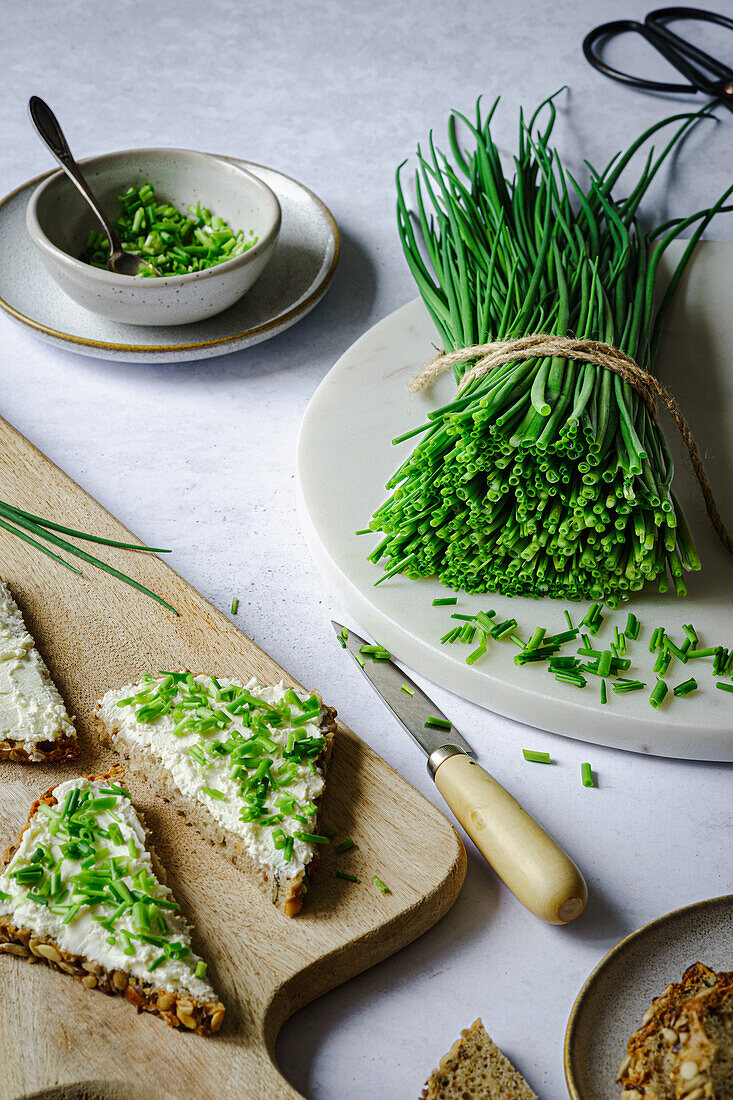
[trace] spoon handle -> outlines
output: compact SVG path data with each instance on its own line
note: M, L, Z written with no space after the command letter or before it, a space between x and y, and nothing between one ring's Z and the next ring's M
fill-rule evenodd
M42 140L91 207L106 233L113 253L122 250L119 237L90 188L72 154L64 134L54 113L44 100L34 95L29 99L28 108L30 119Z

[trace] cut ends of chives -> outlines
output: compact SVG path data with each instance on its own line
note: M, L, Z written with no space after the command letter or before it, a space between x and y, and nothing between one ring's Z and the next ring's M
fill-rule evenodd
M523 749L522 751L524 759L529 762L548 764L552 763L550 754L546 752Z

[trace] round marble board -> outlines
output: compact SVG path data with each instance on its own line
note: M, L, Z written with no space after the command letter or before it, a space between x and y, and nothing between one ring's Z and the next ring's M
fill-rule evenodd
M442 686L493 711L546 730L590 742L677 758L733 760L733 694L716 689L709 660L669 668L669 688L694 674L701 688L689 697L673 698L671 690L660 711L649 706L648 695L655 682L647 641L658 624L681 640L683 623L693 623L703 645L733 645L732 562L711 529L689 461L675 429L662 412L663 424L677 467L674 484L703 561L703 572L688 575L689 595L683 599L650 588L607 616L596 641L607 647L616 624L623 630L630 609L644 626L638 641L631 644L632 667L628 674L646 682L648 689L619 696L609 689L607 705L600 705L599 683L590 675L585 690L557 682L544 665L515 666L515 646L496 641L483 658L471 667L464 661L472 646L440 644L440 638L455 624L450 615L494 608L499 619L515 617L525 638L540 624L552 632L565 629L564 607L578 624L588 605L494 595L470 596L460 592L457 607L432 607L432 599L451 595L436 579L415 581L397 575L374 588L382 569L366 560L380 535L356 535L385 497L384 484L410 452L414 440L392 447L391 439L425 422L427 413L449 399L455 385L446 374L430 390L410 396L406 384L435 353L438 336L420 299L403 306L369 331L343 355L317 389L303 420L298 449L299 496L306 536L315 559L349 612L398 659ZM657 371L676 396L706 456L708 473L722 510L732 524L733 374L729 364L733 347L733 244L703 242L698 248L672 308ZM686 242L680 242L665 260L667 272Z

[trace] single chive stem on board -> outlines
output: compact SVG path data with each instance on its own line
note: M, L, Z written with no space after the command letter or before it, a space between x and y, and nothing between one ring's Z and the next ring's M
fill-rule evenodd
M414 692L413 688L408 685L407 683L403 682L401 686L401 691L411 697L414 697Z
M353 838L347 838L335 846L334 851L340 855L350 850L356 846L356 844Z
M526 761L547 764L552 764L551 758L549 753L545 752L523 749L523 756Z
M348 882L353 883L357 883L358 881L357 877L352 874L338 870L335 873L335 877Z
M375 884L382 894L388 894L391 892L388 886L375 874L372 878L372 882Z
M448 598L438 598L433 600L432 603L433 606L452 606L457 605L458 601L457 597L450 597Z
M425 728L434 728L448 731L452 730L453 726L451 721L444 718L430 716L425 719Z
M585 787L595 787L595 780L590 763L581 763L581 773L582 785Z
M239 603L239 599L235 596L232 601L231 608L231 614L236 615L238 611Z
M697 690L698 686L697 682L693 677L688 679L673 688L673 695L676 697L684 697Z

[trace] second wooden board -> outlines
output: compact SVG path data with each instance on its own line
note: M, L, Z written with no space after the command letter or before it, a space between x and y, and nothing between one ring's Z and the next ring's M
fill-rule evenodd
M492 710L549 731L600 744L678 758L733 760L733 695L716 689L709 662L695 662L699 691L653 710L646 699L655 681L648 645L651 630L659 624L677 638L683 623L693 622L703 645L733 645L732 560L711 530L689 460L673 425L663 416L663 426L678 468L674 485L700 552L704 570L688 576L689 597L661 596L651 588L608 617L599 639L605 647L616 623L622 631L628 610L633 610L645 627L633 650L632 675L649 684L648 691L609 696L607 705L600 705L598 684L592 676L585 691L556 681L540 665L515 666L513 645L499 642L476 665L466 665L467 646L439 644L452 625L451 614L495 608L499 618L515 617L524 636L540 624L552 632L565 629L564 606L578 622L586 607L557 601L460 594L458 607L433 607L432 600L450 594L435 580L414 581L399 575L374 588L382 570L365 559L380 536L356 536L385 497L384 485L412 449L414 439L393 448L390 440L424 423L428 413L450 399L454 386L451 375L442 376L431 390L409 395L406 383L435 355L438 336L421 299L413 301L379 323L348 350L322 382L304 417L298 452L299 487L305 528L311 551L349 612L399 659L443 686ZM728 368L733 342L730 272L733 268L733 244L705 243L699 246L671 310L657 371L679 402L702 449L713 490L731 525L733 413L733 372ZM693 674L682 664L668 675L670 687ZM663 267L670 271L686 241L669 248Z

